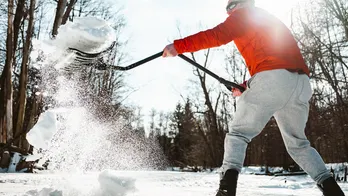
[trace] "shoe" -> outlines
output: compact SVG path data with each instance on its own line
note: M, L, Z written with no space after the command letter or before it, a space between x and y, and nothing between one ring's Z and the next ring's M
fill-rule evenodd
M239 172L233 169L228 169L224 174L220 182L219 188L217 193L216 196L235 196L236 194L237 183L238 177Z
M323 192L324 196L345 196L343 192L337 183L334 179L335 178L331 177L327 179L321 184L319 184L317 185L319 189Z

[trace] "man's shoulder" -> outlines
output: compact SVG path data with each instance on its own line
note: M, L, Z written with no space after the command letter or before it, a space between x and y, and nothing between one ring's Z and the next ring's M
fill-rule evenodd
M244 7L246 8L241 8L237 10L236 10L228 16L228 20L235 22L239 22L237 21L244 23L248 21L252 21L256 19L257 18L263 18L268 16L266 15L269 15L266 11L260 8L256 7Z
M281 22L278 18L266 10L262 8L256 7L251 7L240 11L242 11L241 15L242 13L246 19L247 18L251 21L257 21L258 24L264 22L270 22L274 23Z
M228 17L229 19L233 19L233 20L245 18L249 13L249 11L245 8L241 8L237 10L236 10L229 15Z
M231 17L248 16L252 16L256 14L259 15L270 15L270 13L263 9L258 7L244 7L246 8L241 8L233 12L230 16Z

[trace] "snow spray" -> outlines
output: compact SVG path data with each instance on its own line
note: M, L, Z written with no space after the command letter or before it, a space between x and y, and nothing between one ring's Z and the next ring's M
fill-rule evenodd
M124 170L125 169L134 170L155 167L153 161L148 158L140 141L132 140L132 141L117 133L125 127L122 119L116 123L100 122L83 99L83 91L88 89L79 83L78 78L78 72L71 73L68 75L61 74L60 70L69 65L75 57L74 54L67 52L68 47L76 48L85 52L98 52L102 51L109 46L116 38L115 31L103 20L89 17L87 18L77 18L60 27L58 36L53 40L43 41L35 41L32 55L32 59L36 59L33 64L42 74L42 85L41 89L45 89L45 92L41 92L48 103L50 103L48 111L53 112L56 116L56 122L52 122L52 118L48 119L49 124L54 123L56 128L42 129L38 126L34 129L35 133L28 134L32 146L42 149L43 158L40 160L45 162L48 169L66 172L87 171L98 171L106 169Z

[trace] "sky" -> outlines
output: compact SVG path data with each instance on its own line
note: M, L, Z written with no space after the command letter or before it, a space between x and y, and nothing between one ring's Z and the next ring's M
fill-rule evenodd
M183 37L193 34L201 30L214 27L225 20L227 16L225 9L227 0L171 0L167 1L159 0L139 0L135 1L123 0L119 0L118 5L122 6L121 12L125 17L127 25L122 35L129 40L125 51L128 52L129 58L122 66L126 66L163 50L163 48L174 40L180 38L178 26ZM192 92L189 85L188 80L194 77L191 65L176 56L175 58L159 58L127 72L126 83L136 89L128 96L127 103L134 103L142 107L144 115L147 115L152 108L158 111L173 111L177 102L184 96ZM290 24L290 11L300 0L256 0L256 6L263 8L267 10L279 18L286 24ZM221 69L224 65L223 56L214 56L210 63L209 68L210 69L223 77L227 74Z

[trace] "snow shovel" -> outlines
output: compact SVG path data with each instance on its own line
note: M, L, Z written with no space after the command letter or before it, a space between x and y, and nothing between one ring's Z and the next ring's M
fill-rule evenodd
M95 54L87 53L86 53L77 49L71 48L69 48L69 50L74 52L77 56L76 61L81 64L84 65L91 65L95 68L99 70L113 69L114 70L126 71L132 69L148 62L162 56L163 52L163 51L157 53L153 55L125 67L109 65L103 62L102 58L102 54L106 52L111 49L111 47L106 50L99 53L93 53ZM206 73L217 80L221 83L225 85L226 88L231 92L232 88L236 88L243 92L245 91L245 88L237 84L230 81L225 80L196 62L186 56L182 54L179 54L178 56L189 63Z

